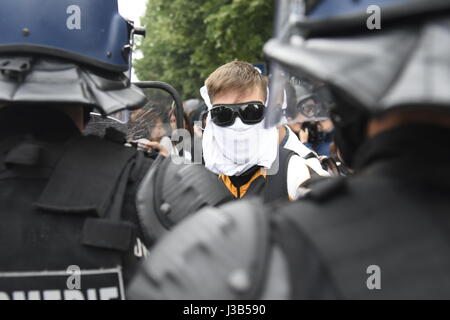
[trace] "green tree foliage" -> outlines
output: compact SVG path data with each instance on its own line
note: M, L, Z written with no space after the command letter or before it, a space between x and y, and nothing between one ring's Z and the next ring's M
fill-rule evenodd
M135 62L136 75L142 80L158 80L165 81L173 85L182 94L183 98L199 97L199 89L209 74L220 65L237 59L254 63L263 60L262 48L265 42L271 37L274 12L274 0L148 0L146 12L141 22L147 27L147 36L138 47L143 53L143 58Z

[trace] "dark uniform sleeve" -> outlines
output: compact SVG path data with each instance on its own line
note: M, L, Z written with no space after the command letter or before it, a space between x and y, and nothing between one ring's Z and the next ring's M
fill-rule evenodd
M136 195L140 184L143 179L147 173L150 169L153 163L152 159L144 156L140 151L136 158L136 162L133 168L131 176L127 186L122 209L123 211L123 217L128 220L132 221L138 224L137 210L136 205Z
M141 152L137 158L128 183L124 197L122 208L122 218L127 221L130 221L136 225L136 237L130 250L123 258L124 282L128 283L131 277L136 271L140 261L146 257L147 251L151 244L144 243L142 233L142 227L139 221L136 205L136 196L138 188L142 180L151 167L153 160L144 156Z
M246 201L237 201L218 208L207 208L188 218L159 242L151 252L148 260L144 262L127 290L130 299L288 299L292 298L305 299L327 299L336 298L333 288L326 275L325 269L312 247L306 241L295 244L280 236L280 232L299 232L292 230L284 229L284 225L277 221L270 222L270 209L257 199Z

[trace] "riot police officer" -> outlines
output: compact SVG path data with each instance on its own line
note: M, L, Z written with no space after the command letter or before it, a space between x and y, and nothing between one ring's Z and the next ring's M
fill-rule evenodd
M153 162L135 149L124 147L125 136L116 131L107 131L104 140L97 136L82 134L93 109L105 116L126 109L135 109L144 105L147 99L142 91L130 83L128 76L134 26L119 15L117 1L105 0L96 1L84 0L77 1L53 0L34 2L16 0L2 2L0 53L0 231L0 299L125 299L124 286L128 281L138 261L146 255L146 248L174 222L167 210L163 226L157 216L149 217L147 212L153 201L167 209L170 203L164 195L142 194L138 197L138 187L141 182L146 185L160 181L163 186L165 175L158 179L151 175L143 181ZM195 179L178 180L178 190L197 200L192 211L212 202L206 201L185 183ZM172 165L171 178L178 179L176 166ZM173 207L170 213L181 219L183 215ZM166 163L160 156L156 163ZM197 177L201 177L204 172L197 172ZM190 212L185 205L183 213Z
M265 52L273 61L272 91L276 94L280 81L275 80L288 75L308 83L323 83L324 94L333 97L332 117L340 154L355 171L354 176L329 180L296 203L265 206L255 200L232 203L217 209L204 210L180 225L154 249L152 260L146 263L131 286L131 296L137 298L239 298L312 299L335 298L353 299L366 298L446 298L450 295L449 257L450 203L448 197L450 174L448 165L450 158L449 148L441 149L450 140L450 54L450 2L437 0L421 1L392 0L388 1L317 0L309 1L280 1L276 37L266 44ZM274 104L266 123L273 126L278 122L280 113ZM431 153L439 149L439 156L430 157L428 152L419 152L425 145ZM164 254L172 249L175 256Z
M138 235L135 195L138 184L151 165L151 160L145 158L134 149L123 147L123 137L113 134L107 139L81 135L93 109L105 115L129 108L137 108L146 103L146 98L140 89L131 84L126 74L129 68L130 43L133 27L119 15L116 1L47 1L36 3L25 1L5 1L2 5L0 52L0 143L1 153L0 202L2 238L0 250L0 299L124 299L123 282L129 278L131 270L138 260L133 251Z

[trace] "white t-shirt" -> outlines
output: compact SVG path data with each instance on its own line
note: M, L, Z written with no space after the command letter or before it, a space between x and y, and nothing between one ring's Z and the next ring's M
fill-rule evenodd
M301 195L308 191L308 190L301 185L308 181L311 177L308 167L317 173L318 175L326 177L330 176L330 174L322 168L319 160L315 157L307 159L302 158L313 152L305 146L288 126L285 126L288 137L286 142L283 147L286 149L294 151L298 155L294 155L290 158L287 171L287 185L289 198L293 200L297 199Z

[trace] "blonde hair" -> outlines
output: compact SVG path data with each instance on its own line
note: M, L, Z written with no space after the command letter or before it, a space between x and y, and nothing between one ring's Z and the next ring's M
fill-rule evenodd
M206 79L205 83L211 102L213 103L215 97L220 93L226 92L230 90L235 90L239 92L245 93L255 88L259 88L263 94L264 100L267 98L267 91L268 79L257 70L256 70L254 66L249 63L240 61L233 61L219 67Z

